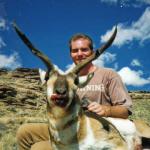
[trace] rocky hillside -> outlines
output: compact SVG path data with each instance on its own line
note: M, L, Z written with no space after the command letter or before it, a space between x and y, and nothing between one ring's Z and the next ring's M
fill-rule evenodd
M17 130L20 125L26 122L46 122L45 116L46 112L46 95L44 87L41 86L38 71L37 69L21 68L19 68L13 71L9 71L5 69L0 69L0 150L16 150L16 141L15 137L16 133ZM129 93L131 96L133 100L133 104L134 112L132 118L141 118L146 121L150 123L150 92L146 91L130 91Z
M9 71L5 69L0 69L0 102L2 102L8 105L24 106L26 107L33 108L38 106L36 105L41 105L44 101L45 103L45 91L41 85L40 84L40 80L38 72L38 69L20 68L17 69L13 71ZM150 99L150 92L146 91L129 91L129 93L131 96L133 100L138 99Z
M19 68L13 71L9 71L5 69L0 69L0 150L15 150L17 149L16 144L16 137L15 139L16 132L20 125L27 122L45 122L46 102L46 95L43 88L40 84L39 74L37 69L21 68Z
M45 101L45 94L43 89L40 85L40 81L38 71L37 69L21 68L19 68L13 71L10 71L3 69L0 70L0 102L6 103L8 105L24 106L26 107L33 108Z

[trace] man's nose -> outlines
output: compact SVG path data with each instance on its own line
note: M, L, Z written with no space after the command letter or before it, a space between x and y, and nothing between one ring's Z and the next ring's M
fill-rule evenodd
M82 55L83 54L81 49L78 50L78 55Z

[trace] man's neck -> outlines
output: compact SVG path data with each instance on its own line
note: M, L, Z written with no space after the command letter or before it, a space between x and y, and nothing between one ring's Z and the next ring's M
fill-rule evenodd
M96 70L96 66L91 63L87 64L80 72L80 76L86 75L95 71Z

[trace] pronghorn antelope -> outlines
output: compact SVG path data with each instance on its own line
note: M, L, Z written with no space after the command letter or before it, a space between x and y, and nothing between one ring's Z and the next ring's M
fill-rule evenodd
M88 83L93 76L93 73L91 73L85 77L81 79L78 75L79 71L87 64L92 61L96 59L111 45L115 38L117 31L117 27L114 32L110 38L107 43L97 50L89 57L81 63L77 65L69 72L65 74L60 73L54 66L48 58L48 57L34 47L27 37L23 34L19 28L14 24L15 30L24 43L28 46L32 53L39 57L43 61L47 68L47 72L40 71L40 75L42 83L47 83L47 110L49 125L49 134L52 150L114 150L135 150L136 144L141 142L137 134L136 128L133 122L126 119L110 118L100 117L93 113L86 111L84 111L81 105L81 101L76 93L77 87L83 87L88 84Z

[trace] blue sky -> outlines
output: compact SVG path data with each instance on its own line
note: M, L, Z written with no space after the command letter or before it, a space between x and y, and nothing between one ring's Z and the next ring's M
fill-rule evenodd
M108 38L111 34L115 25L118 25L118 34L112 46L94 63L99 66L109 67L116 70L120 75L129 90L150 90L150 63L149 59L150 55L150 0L71 0L22 0L0 0L0 68L9 68L14 69L17 67L40 68L46 68L39 59L32 55L28 49L17 36L12 27L12 22L15 20L20 27L26 34L38 49L44 52L52 61L56 65L62 70L66 70L72 63L72 61L69 54L68 41L73 34L78 33L85 33L92 37L96 49L109 39Z

